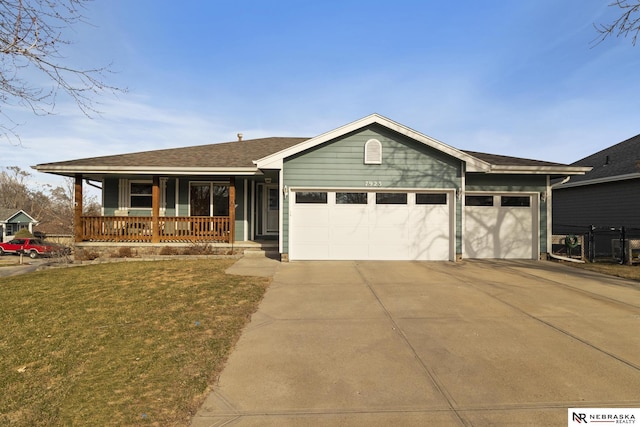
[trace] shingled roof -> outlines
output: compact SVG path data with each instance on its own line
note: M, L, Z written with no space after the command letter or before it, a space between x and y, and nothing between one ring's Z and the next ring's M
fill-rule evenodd
M171 167L178 168L185 167L214 168L218 167L227 168L249 168L254 167L253 161L270 154L292 146L304 141L309 138L279 137L257 139L166 149L88 158L36 165L36 169L46 169L50 167L146 167Z
M253 173L257 170L254 161L290 148L309 140L309 138L283 137L271 137L247 140L140 152L87 158L58 162L40 164L34 167L37 171L72 176L76 173L89 174L122 173L201 173L205 174L218 172L233 173L243 169L248 173ZM557 163L469 151L460 152L500 169L544 168L555 168L568 166Z
M595 180L600 180L613 179L621 177L640 177L640 134L584 158L573 163L572 166L590 166L594 168L584 175L572 177L570 184Z
M505 156L472 151L464 150L460 150L470 155L493 165L500 166L507 166L546 167L567 166L563 164L544 161L522 158Z

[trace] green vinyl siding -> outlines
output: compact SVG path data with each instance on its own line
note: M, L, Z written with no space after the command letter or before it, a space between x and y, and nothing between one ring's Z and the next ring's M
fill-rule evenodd
M283 169L284 184L290 188L311 187L338 188L347 189L351 188L386 189L400 188L441 189L460 188L462 165L460 160L378 125L372 125L316 147L309 151L285 159ZM364 164L364 146L369 139L378 139L382 146L382 164ZM283 251L288 254L289 228L289 201L287 197L283 204ZM456 229L460 230L460 224L456 224Z
M540 192L546 190L546 175L528 175L506 174L502 175L496 174L478 174L468 173L466 177L465 187L466 191L516 192Z
M460 184L460 161L439 151L375 125L327 143L305 153L301 153L286 160L284 166L284 183L290 187L297 186L356 188L366 187L367 182L374 182L385 188L457 188ZM382 145L382 164L364 164L364 145L370 139L378 139Z

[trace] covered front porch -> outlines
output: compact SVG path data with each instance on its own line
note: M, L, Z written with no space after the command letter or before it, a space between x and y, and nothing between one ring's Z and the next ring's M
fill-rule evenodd
M74 238L76 243L84 242L162 244L233 244L237 241L244 241L278 239L279 186L265 177L209 176L114 176L90 177L102 183L102 215L83 215L83 182L88 179L87 175L75 174L75 187Z
M223 188L225 195L219 199L227 201L227 206L216 206L217 210L225 215L216 215L212 208L214 198L211 184L190 187L193 214L188 216L166 216L166 208L161 216L161 197L161 181L161 176L152 176L149 184L140 183L135 187L128 187L128 197L131 208L150 208L149 215L129 215L129 210L117 209L113 212L117 215L94 216L84 216L82 203L83 197L83 175L75 174L75 192L74 229L75 242L138 242L142 243L183 242L204 242L231 243L235 242L236 196L235 178L231 177Z

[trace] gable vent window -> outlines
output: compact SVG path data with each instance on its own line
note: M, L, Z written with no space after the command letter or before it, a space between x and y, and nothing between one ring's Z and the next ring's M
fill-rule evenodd
M375 139L371 139L366 142L364 150L365 151L364 156L364 164L382 164L382 146L379 140Z

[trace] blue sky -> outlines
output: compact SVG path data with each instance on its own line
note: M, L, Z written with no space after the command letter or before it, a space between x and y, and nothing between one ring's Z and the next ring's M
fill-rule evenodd
M570 163L640 133L640 46L634 48L628 39L611 38L595 46L594 22L609 22L616 13L609 0L427 1L241 1L95 0L85 12L91 25L78 27L66 36L76 42L65 51L69 63L79 66L113 65L107 82L128 88L128 93L100 98L102 115L88 119L67 99L58 99L54 116L38 117L15 110L22 142L19 147L0 140L0 166L28 167L35 164L111 154L230 141L241 131L247 139L271 136L315 136L375 112L460 149ZM40 181L52 182L52 177L32 171Z

